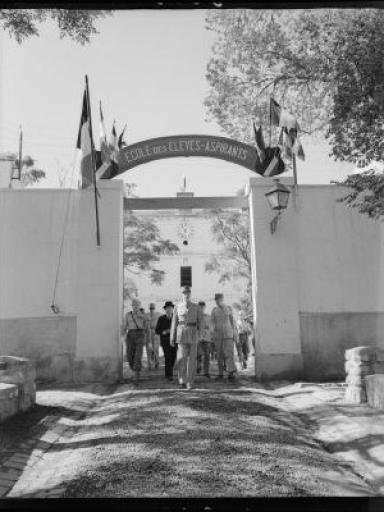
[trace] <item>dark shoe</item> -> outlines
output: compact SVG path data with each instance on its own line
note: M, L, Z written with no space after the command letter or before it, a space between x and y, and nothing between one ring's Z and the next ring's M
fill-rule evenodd
M244 361L242 365L243 369L246 369L247 367L247 362Z
M182 383L184 384L179 384L180 388L182 389L186 389L187 388L186 384Z
M235 373L234 371L230 373L229 372L228 379L229 381L233 381L237 380L235 378Z
M199 374L201 373L201 369L199 368L197 368L196 373Z
M218 375L216 378L216 380L222 380L223 379L223 375Z
M173 377L171 376L166 376L166 379L169 381L173 381Z
M204 378L205 377L209 379L211 378L210 374L204 374Z
M159 363L156 363L155 365L155 369L158 369L159 365Z

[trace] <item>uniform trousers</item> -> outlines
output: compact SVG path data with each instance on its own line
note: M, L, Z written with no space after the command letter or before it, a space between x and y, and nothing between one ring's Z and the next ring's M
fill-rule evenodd
M192 385L196 371L197 349L197 345L196 341L191 343L179 343L178 346L177 361L176 359L175 369L177 372L179 384L188 384Z
M129 330L126 337L126 348L127 360L131 369L136 372L140 372L142 368L142 360L143 350L145 343L145 332L140 330Z
M155 329L150 328L150 340L152 347L153 355L155 366L159 366L159 351L160 343L159 336L155 334Z
M240 363L247 362L248 358L249 351L248 340L248 334L246 333L239 333L238 338L237 347L237 351Z
M169 341L165 341L161 343L161 345L164 353L165 365L165 377L172 377L173 375L173 368L176 360L178 347L177 344L175 346L171 346Z
M197 363L198 369L202 370L201 369L202 366L203 368L203 374L208 376L209 372L210 360L210 356L211 342L207 341L200 341L198 345L197 352Z
M236 367L234 361L234 342L233 338L215 339L215 345L217 356L219 375L223 375L224 369L224 364L226 370L230 373L236 371Z

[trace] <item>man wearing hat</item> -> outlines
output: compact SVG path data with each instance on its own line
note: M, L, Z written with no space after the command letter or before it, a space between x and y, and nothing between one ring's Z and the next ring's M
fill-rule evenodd
M165 314L160 316L158 319L155 332L160 336L160 343L162 347L164 353L165 363L165 376L169 381L173 380L173 369L176 358L177 352L177 346L171 346L170 341L170 334L172 319L173 315L174 305L171 301L167 301L164 306Z
M179 345L175 368L177 368L179 385L183 388L191 389L192 387L196 369L197 348L202 322L202 315L201 310L197 304L191 301L191 290L188 286L182 287L182 299L175 307L172 320L170 337L171 345Z
M157 322L159 318L159 314L156 311L156 307L154 303L150 303L149 306L148 323L149 321L149 344L152 350L151 353L153 360L155 368L158 368L159 364L159 346L160 344L158 335L156 333L156 328Z
M210 316L205 312L206 308L206 304L204 301L200 301L198 304L201 309L202 315L202 322L200 336L200 340L198 345L197 354L197 373L200 374L203 366L203 374L206 378L210 378L209 368L210 364L211 335Z
M228 379L232 381L235 379L236 367L234 361L234 342L237 337L237 333L233 315L232 309L224 304L224 295L221 293L215 293L215 300L216 304L211 313L211 322L213 330L213 339L215 344L217 355L219 374L218 378L223 379L224 365L228 373Z
M138 384L141 368L142 370L142 357L144 345L145 345L146 337L149 333L149 325L145 314L140 311L141 302L137 299L132 299L132 310L126 314L122 328L122 333L126 335L126 348L127 360L132 371L135 371L135 384Z

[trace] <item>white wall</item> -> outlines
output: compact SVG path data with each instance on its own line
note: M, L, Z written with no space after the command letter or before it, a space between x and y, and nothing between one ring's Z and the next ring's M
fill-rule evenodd
M2 220L0 227L0 353L12 351L16 355L27 355L39 359L38 370L46 378L55 377L59 380L101 380L115 380L120 372L120 342L119 329L122 311L122 233L123 187L122 182L116 180L99 182L100 202L101 247L96 247L94 198L93 190L50 190L46 189L0 190L0 213ZM58 316L50 310L62 239L65 230L55 303L61 308Z
M383 346L384 340L379 329L384 320L383 245L383 226L381 222L372 220L336 200L346 194L346 189L335 185L317 186L300 185L295 193L291 178L281 178L281 182L289 186L291 193L288 207L282 216L275 233L271 235L269 224L274 215L264 195L274 183L270 179L255 178L250 181L250 202L253 233L254 237L256 268L254 283L256 301L254 314L257 318L256 339L257 345L256 372L257 376L302 376L305 368L306 376L324 377L341 375L344 349L361 344Z

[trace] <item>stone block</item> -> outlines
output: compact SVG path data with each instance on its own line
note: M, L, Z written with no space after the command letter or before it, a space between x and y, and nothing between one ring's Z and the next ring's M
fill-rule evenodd
M374 370L373 374L384 374L384 361L376 361L373 366Z
M18 398L19 393L18 386L14 384L2 383L0 381L0 421L3 421L8 418L18 413L19 407L19 396Z
M361 371L370 370L372 369L372 361L365 361L354 359L349 359L351 360L346 360L345 363L344 367L346 372L361 370Z
M18 387L18 408L19 412L23 412L27 410L35 403L36 397L36 388L35 384L36 374L35 363L29 359L12 356L0 356L0 382L15 385Z
M346 388L345 397L346 401L353 403L359 404L361 403L365 403L367 400L366 392L363 386L358 386L350 385Z
M378 374L365 377L365 381L367 398L368 404L372 407L382 410L384 410L384 374Z
M366 346L357 346L359 347L354 347L345 351L345 358L348 362L350 360L361 361L371 361L374 357L374 350L372 347Z

